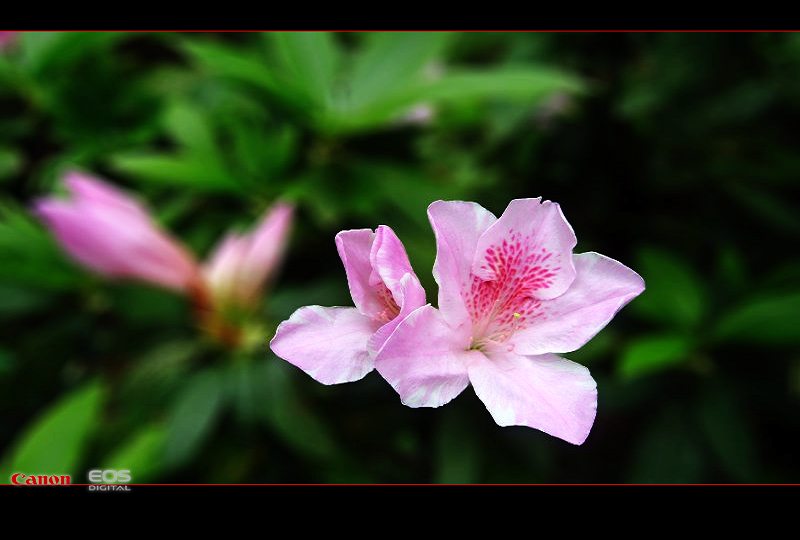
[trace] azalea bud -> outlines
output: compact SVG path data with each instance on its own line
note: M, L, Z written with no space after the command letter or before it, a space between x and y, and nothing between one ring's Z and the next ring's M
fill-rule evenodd
M276 272L284 254L293 218L293 206L283 203L278 203L268 210L258 225L248 234L229 233L216 248L203 269L204 278L216 305L225 307L250 308L256 304L262 294L265 284Z
M66 200L51 197L38 200L35 206L36 212L52 231L63 249L73 258L85 266L104 276L138 280L181 292L187 292L197 286L199 278L198 267L192 255L158 226L143 206L130 196L100 180L81 173L72 172L65 176L64 183L72 197Z

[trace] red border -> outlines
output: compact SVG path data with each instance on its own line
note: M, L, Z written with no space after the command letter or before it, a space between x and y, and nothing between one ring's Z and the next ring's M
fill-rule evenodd
M476 33L610 33L800 33L800 30L788 29L682 29L678 30L662 29L546 29L510 30L506 29L456 30L452 29L436 30L427 29L423 30L369 29L344 30L340 29L297 30L289 29L272 30L268 29L228 29L224 30L214 29L171 30L167 29L149 30L88 30L28 29L26 30L6 30L21 32L56 32L60 31L79 32L177 33L244 33L267 32L335 32L345 33L352 32L453 32ZM552 483L500 483L466 484L412 483L358 483L354 484L342 483L249 483L245 484L225 483L208 484L202 483L179 483L159 484L102 484L109 485L175 487L215 486L224 487L266 487L336 487L347 486L364 487L375 486L398 487L474 486L501 487L512 487L516 486L527 487L539 486L546 487L564 486L571 487L609 486L632 487L648 486L659 487L686 486L698 487L702 486L719 487L741 486L764 487L799 487L800 483L748 483L744 484L734 483L685 484L681 483L653 483L649 484L635 483L626 484L604 483L568 483L564 484ZM55 486L30 486L9 484L0 484L0 487L53 487ZM56 487L79 486L93 486L101 484L70 484Z
M27 32L123 32L134 33L244 33L267 32L337 32L341 33L358 32L393 32L397 33L420 32L451 32L474 33L800 33L800 29L643 29L494 29L466 30L450 29L443 29L433 30L429 29L411 30L383 29L321 29L313 30L291 29L222 29L181 29L173 30L167 29L145 30L117 30L111 29L103 30L91 29L87 30L75 29L64 30L54 29L27 29L25 30L2 30L4 31Z
M351 484L345 483L247 483L243 484L229 483L193 483L113 484L82 484L57 485L49 486L0 484L2 486L26 488L47 487L92 486L102 485L176 487L214 486L225 487L267 487L340 487L344 486L367 487L375 486L392 487L435 487L439 486L512 487L516 486L525 487L556 487L560 486L571 487L609 487L613 486L626 487L660 487L685 486L700 487L704 486L717 487L732 487L737 486L760 487L799 487L800 483L747 483L743 484L735 483L692 483L688 484L680 483L654 483L650 484L642 483L619 484L611 483L567 483L563 484L553 483L492 483L478 484L428 483L360 483Z

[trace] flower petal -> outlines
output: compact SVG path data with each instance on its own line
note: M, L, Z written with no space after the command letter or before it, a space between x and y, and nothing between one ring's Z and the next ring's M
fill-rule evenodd
M523 425L537 429L576 445L582 444L588 436L596 415L597 401L596 384L586 367L555 355L523 356L499 349L488 352L488 356L473 357L469 367L469 378L477 395L486 406L496 423L501 426Z
M198 284L198 269L194 259L185 248L158 227L145 210L132 198L99 180L90 177L72 174L66 180L74 198L70 201L48 198L37 201L35 208L36 212L52 231L61 245L73 258L97 272L110 277L137 279L182 292Z
M351 295L355 305L362 314L372 317L384 310L383 303L370 283L370 277L372 273L372 268L370 260L370 255L375 233L369 229L344 230L337 234L335 238L337 249L344 266Z
M241 265L250 247L250 242L248 237L233 233L229 233L224 238L215 248L208 261L202 268L206 283L213 293L216 299L224 302L234 296L239 280Z
M74 198L75 202L81 204L86 204L93 207L102 206L113 208L118 212L134 214L143 219L150 219L148 212L141 204L132 197L110 184L90 175L76 171L70 171L65 174L63 182Z
M468 340L456 334L447 324L439 311L428 304L417 309L402 320L380 350L375 359L376 369L400 395L402 403L410 407L438 407L455 398L468 385L467 364L472 357L482 353L467 350Z
M577 242L574 232L564 217L558 204L536 198L512 200L503 214L479 239L472 264L472 273L484 281L494 281L505 283L510 287L513 279L519 281L515 288L524 290L527 295L539 299L551 299L563 294L574 280L575 271L572 259L572 250Z
M400 285L400 281L405 275L410 274L416 278L404 247L401 241L390 227L381 224L376 230L370 254L370 263L374 273L371 280L371 284L374 288L382 283L389 289L396 301L403 295ZM424 301L418 307L424 305Z
M241 264L240 279L244 279L244 284L239 289L239 296L244 300L257 296L267 279L274 273L284 254L287 245L293 219L293 207L285 203L277 203L269 209L249 237L250 241L249 248Z
M290 318L280 324L270 344L270 348L276 355L301 369L317 381L327 385L355 381L362 378L373 369L373 362L367 350L367 341L376 329L376 324L354 308L336 307L306 306L295 311Z
M370 339L368 343L368 350L374 356L377 354L385 342L400 323L412 312L425 304L425 292L415 275L407 273L400 280L397 287L398 291L395 297L401 309L398 315L392 320L385 324L376 331Z
M577 274L575 280L567 291L560 297L541 303L541 313L529 327L516 331L509 340L518 354L534 354L571 352L581 347L606 326L620 309L643 291L645 287L643 279L635 272L618 261L593 252L574 255L573 259Z
M454 328L468 322L470 317L465 304L464 296L471 283L470 276L471 268L479 238L496 220L495 215L476 203L457 201L437 201L428 206L428 216L436 238L437 252L433 273L439 287L438 304L444 318Z

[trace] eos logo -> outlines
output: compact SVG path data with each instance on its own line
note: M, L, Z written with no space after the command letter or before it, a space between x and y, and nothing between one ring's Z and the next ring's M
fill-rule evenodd
M132 480L130 470L98 469L93 469L88 472L88 479L93 485L88 486L89 491L130 491L130 486L124 485Z
M107 484L121 484L130 482L132 478L129 470L118 470L108 469L104 470L98 469L93 469L88 472L88 478L91 483L98 484L102 483Z

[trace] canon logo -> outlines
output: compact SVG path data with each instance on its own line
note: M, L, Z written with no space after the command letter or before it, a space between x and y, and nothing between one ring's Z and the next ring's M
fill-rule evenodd
M10 480L12 484L17 485L67 485L71 484L71 475L26 475L28 474L18 472L11 475Z

